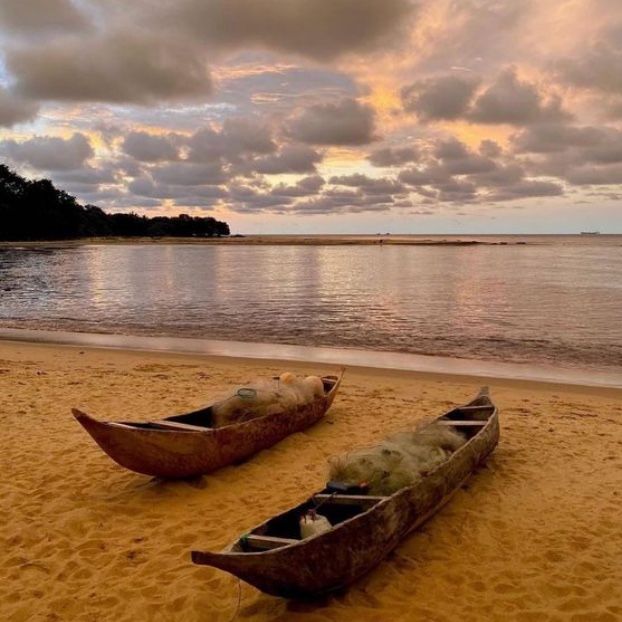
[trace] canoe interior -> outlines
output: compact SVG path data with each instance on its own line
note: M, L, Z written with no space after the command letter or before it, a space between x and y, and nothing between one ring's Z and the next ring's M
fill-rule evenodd
M166 417L160 421L167 421L180 423L199 427L207 429L212 429L213 425L213 405L212 405L187 413ZM121 424L130 427L140 429L165 429L165 427L160 425L158 421L150 422L142 422L122 421ZM336 376L326 376L322 378L325 396L328 395L338 379ZM278 380L278 376L273 379Z
M337 494L325 488L305 502L274 517L248 532L231 546L230 551L240 553L255 553L287 546L301 541L299 520L308 510L317 509L319 514L326 517L334 528L342 523L366 512L389 497L368 497L364 495L343 493ZM466 406L455 408L434 421L453 428L466 437L467 441L476 436L483 428L496 409L487 396L478 397ZM269 543L263 540L262 537L269 537ZM456 422L455 426L451 425L452 420Z

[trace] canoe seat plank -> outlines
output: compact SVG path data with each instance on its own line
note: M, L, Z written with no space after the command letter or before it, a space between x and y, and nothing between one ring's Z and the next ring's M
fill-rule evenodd
M314 501L322 502L326 501L326 502L345 505L373 505L387 498L386 496L360 495L334 494L329 494L322 493L314 495Z
M245 544L257 549L268 550L274 549L289 545L301 541L299 540L293 539L259 535L253 534L249 534L241 539Z
M185 424L180 422L166 421L163 420L159 421L151 422L155 425L165 428L175 430L198 431L206 431L210 429L205 427L197 426L189 424Z
M479 420L448 420L438 420L437 423L441 425L454 426L459 427L476 426L484 426L489 422L486 420L481 421Z
M461 412L464 411L469 412L473 411L486 410L484 409L492 410L494 407L491 405L476 405L474 406L463 406L455 409L455 411Z

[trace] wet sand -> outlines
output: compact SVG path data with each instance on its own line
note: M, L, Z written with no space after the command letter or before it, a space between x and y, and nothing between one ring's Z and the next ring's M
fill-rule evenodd
M256 523L299 502L324 484L328 457L374 441L471 398L482 379L386 370L349 368L339 395L324 421L239 465L189 481L163 482L126 471L107 458L69 414L74 405L104 418L147 420L200 406L227 387L282 370L330 372L331 366L61 346L0 341L0 416L4 424L0 515L2 551L0 566L0 619L12 621L105 620L228 621L237 612L238 580L220 571L190 564L190 549L220 549ZM419 620L557 620L614 621L622 618L622 528L620 523L622 459L622 390L490 379L491 393L501 410L502 440L492 457L448 505L350 590L315 603L291 602L265 595L242 583L238 619L258 621Z

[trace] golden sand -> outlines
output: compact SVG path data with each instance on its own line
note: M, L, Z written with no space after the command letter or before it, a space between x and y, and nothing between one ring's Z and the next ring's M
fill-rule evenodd
M229 621L237 610L238 580L220 571L190 564L190 549L220 549L258 522L301 501L324 484L328 457L374 441L471 398L481 382L474 379L359 369L348 371L341 390L326 419L306 432L294 435L242 465L188 481L163 483L125 470L113 463L71 417L69 408L77 406L104 418L149 420L209 403L211 395L255 377L291 369L302 373L331 371L293 364L23 344L2 342L0 346L0 415L3 427L0 497L0 619L10 621ZM419 620L443 621L528 620L612 621L622 620L622 391L492 380L492 395L501 410L502 437L493 457L445 507L374 570L344 593L313 603L290 602L263 594L242 583L238 619L258 621Z

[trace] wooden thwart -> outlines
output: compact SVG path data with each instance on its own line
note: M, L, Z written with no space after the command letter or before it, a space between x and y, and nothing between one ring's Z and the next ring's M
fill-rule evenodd
M483 421L473 420L452 420L448 419L446 420L438 420L437 423L443 425L461 427L473 426L478 427L485 426L488 422L487 420Z
M194 431L192 432L202 431L204 432L212 429L213 428L192 425L179 422L161 420L152 423L159 427L168 429L181 430Z
M383 496L361 495L351 495L343 494L335 495L331 494L322 493L314 495L314 500L320 502L325 502L346 505L374 505L387 497Z
M241 539L248 545L254 548L264 550L269 550L278 548L298 542L300 540L286 538L249 534Z

